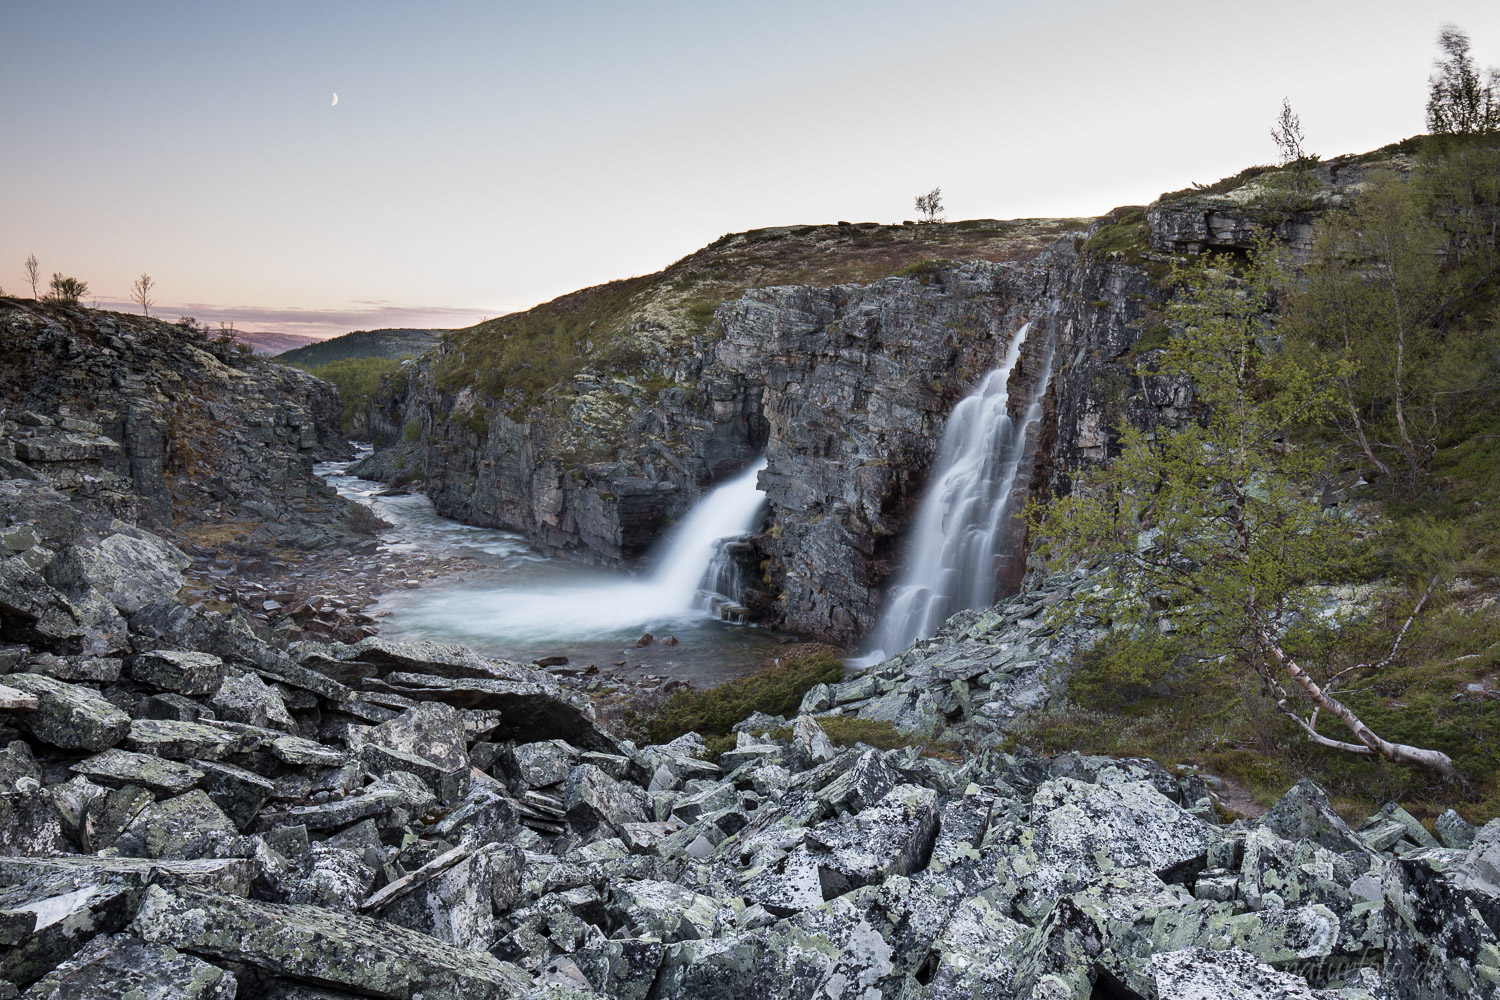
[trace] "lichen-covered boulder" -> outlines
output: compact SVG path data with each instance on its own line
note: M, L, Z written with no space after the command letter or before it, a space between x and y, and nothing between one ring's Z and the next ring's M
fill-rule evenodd
M131 718L91 689L35 674L17 673L6 676L5 685L35 695L39 706L34 710L10 713L14 724L42 741L61 748L101 751L119 744L131 731Z
M1148 782L1130 781L1094 784L1070 778L1055 778L1040 784L1031 800L1029 820L1009 819L993 832L989 846L999 855L997 873L1007 882L1018 885L1017 910L1038 921L1056 898L1077 888L1099 873L1119 868L1142 867L1169 879L1201 867L1213 834L1209 826L1166 797Z
M212 696L227 677L228 670L221 658L209 653L172 650L153 650L137 654L131 661L129 669L131 677L143 684L193 697Z
M128 934L99 935L35 984L26 994L29 1000L236 1000L237 982L233 974L190 955L183 954L166 945L146 943Z
M296 725L279 693L254 673L233 672L219 685L210 702L215 712L221 719L264 728L273 728L291 732L296 732Z
M353 914L339 913L312 906L266 903L187 888L148 887L130 929L144 940L209 957L244 963L278 975L378 997L412 997L420 993L426 1000L494 1000L521 995L531 984L524 972L481 951L463 949L397 925Z
M184 858L193 842L206 835L233 835L238 831L233 823L200 788L146 806L124 830L114 845L121 853L129 856L159 858Z
M1200 947L1177 951L1157 953L1150 960L1158 1000L1209 1000L1220 997L1238 1000L1319 1000L1332 992L1314 991L1303 977L1274 969L1260 963L1251 955L1239 949L1211 951Z
M281 902L307 904L345 912L355 912L367 897L375 878L375 872L357 851L314 843L293 862L289 869L279 874L277 880L281 888Z
M648 819L649 800L641 788L612 779L600 768L592 764L580 764L571 771L566 780L564 802L569 820L582 830L591 832L606 828L612 837L627 823L644 821Z
M1368 849L1367 845L1334 811L1325 791L1310 779L1302 779L1268 810L1255 821L1256 825L1269 830L1286 839L1293 840L1310 839L1334 852L1363 851Z
M488 844L418 886L383 909L380 914L382 919L427 934L461 948L486 949L494 942L497 901L507 906L514 895L519 866L514 850L498 844Z

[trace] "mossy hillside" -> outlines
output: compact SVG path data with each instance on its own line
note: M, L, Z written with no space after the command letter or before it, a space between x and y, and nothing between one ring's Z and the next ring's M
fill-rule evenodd
M332 384L339 390L341 405L340 426L347 434L354 429L356 415L367 410L371 396L380 386L383 378L399 369L401 360L374 356L350 357L315 366L292 362L294 367L300 368L319 378Z
M422 354L438 344L444 331L439 329L393 328L354 332L277 354L277 360L309 370L338 361L366 358L384 358L393 360Z
M1389 740L1439 750L1451 757L1460 776L1451 782L1429 771L1315 745L1279 711L1250 666L1235 657L1204 661L1171 635L1135 641L1119 636L1075 662L1065 709L1035 714L1010 742L1043 750L1151 756L1171 765L1195 766L1237 781L1264 804L1276 799L1297 778L1310 777L1329 788L1346 817L1360 819L1391 799L1429 821L1450 806L1478 824L1500 815L1500 414L1489 404L1500 381L1500 247L1487 223L1488 245L1473 236L1476 221L1492 220L1500 210L1493 139L1400 148L1401 155L1424 154L1403 184L1428 216L1458 235L1448 243L1446 294L1431 331L1438 359L1464 358L1464 373L1435 367L1420 386L1445 413L1430 444L1430 461L1419 472L1391 459L1389 471L1374 470L1339 415L1301 428L1298 443L1331 451L1330 489L1359 528L1350 551L1327 566L1327 592L1354 616L1338 627L1322 620L1304 624L1288 637L1292 654L1320 683L1362 663L1391 663L1342 683L1337 694L1372 729ZM1282 301L1285 341L1294 350L1315 351L1320 341L1306 342L1308 295ZM1392 645L1428 585L1431 593L1393 657ZM1363 403L1367 428L1383 439L1380 410ZM1299 288L1333 280L1312 271ZM1347 739L1325 716L1319 731ZM1363 162L1388 165L1391 159L1372 156Z
M599 392L599 381L619 381L624 394L653 396L673 385L674 359L697 338L713 335L713 314L718 305L757 287L792 284L866 283L941 259L1004 261L1026 259L1069 232L1085 228L1090 219L982 221L892 227L872 223L778 227L728 235L656 273L583 289L527 310L450 333L444 355L434 367L434 382L446 392L474 388L518 420L543 401L560 411L581 395Z

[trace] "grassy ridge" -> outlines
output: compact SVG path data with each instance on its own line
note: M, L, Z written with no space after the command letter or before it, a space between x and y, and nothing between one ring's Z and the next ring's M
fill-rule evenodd
M788 284L826 285L877 280L936 259L1007 261L1028 258L1065 234L1085 228L1090 219L970 221L949 224L892 226L871 223L782 227L729 235L656 273L579 290L523 312L500 317L450 334L452 349L434 369L438 385L451 392L474 387L518 417L550 396L567 397L574 378L591 371L614 377L647 377L656 363L685 348L694 337L710 333L714 308L752 288Z

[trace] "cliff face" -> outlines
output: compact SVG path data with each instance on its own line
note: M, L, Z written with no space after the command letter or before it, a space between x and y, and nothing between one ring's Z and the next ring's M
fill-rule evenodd
M191 536L201 520L264 522L261 541L305 550L357 539L366 520L361 509L330 496L311 472L312 462L353 454L338 425L340 406L336 390L305 372L244 354L185 327L143 317L0 298L0 467L8 476L45 479L79 498L102 501L120 517Z
M904 271L929 272L936 257L1000 262L1029 259L1082 220L979 221L933 226L854 225L785 227L728 236L657 274L584 290L529 311L451 334L439 349L404 367L372 400L368 431L380 452L362 471L381 478L405 477L418 481L443 513L469 522L518 530L543 549L584 561L630 565L709 487L747 465L768 442L760 378L717 363L723 333L714 309L757 287L868 282Z

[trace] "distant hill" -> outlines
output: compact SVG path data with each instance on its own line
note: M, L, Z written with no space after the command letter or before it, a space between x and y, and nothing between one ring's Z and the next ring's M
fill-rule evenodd
M293 349L317 344L322 339L315 335L283 333L266 331L260 332L251 332L236 330L234 335L237 342L249 345L256 354L277 354Z
M277 355L277 360L305 368L314 368L336 361L372 357L392 359L421 354L436 345L445 331L438 329L381 329L369 331L358 331L324 341L300 346Z

